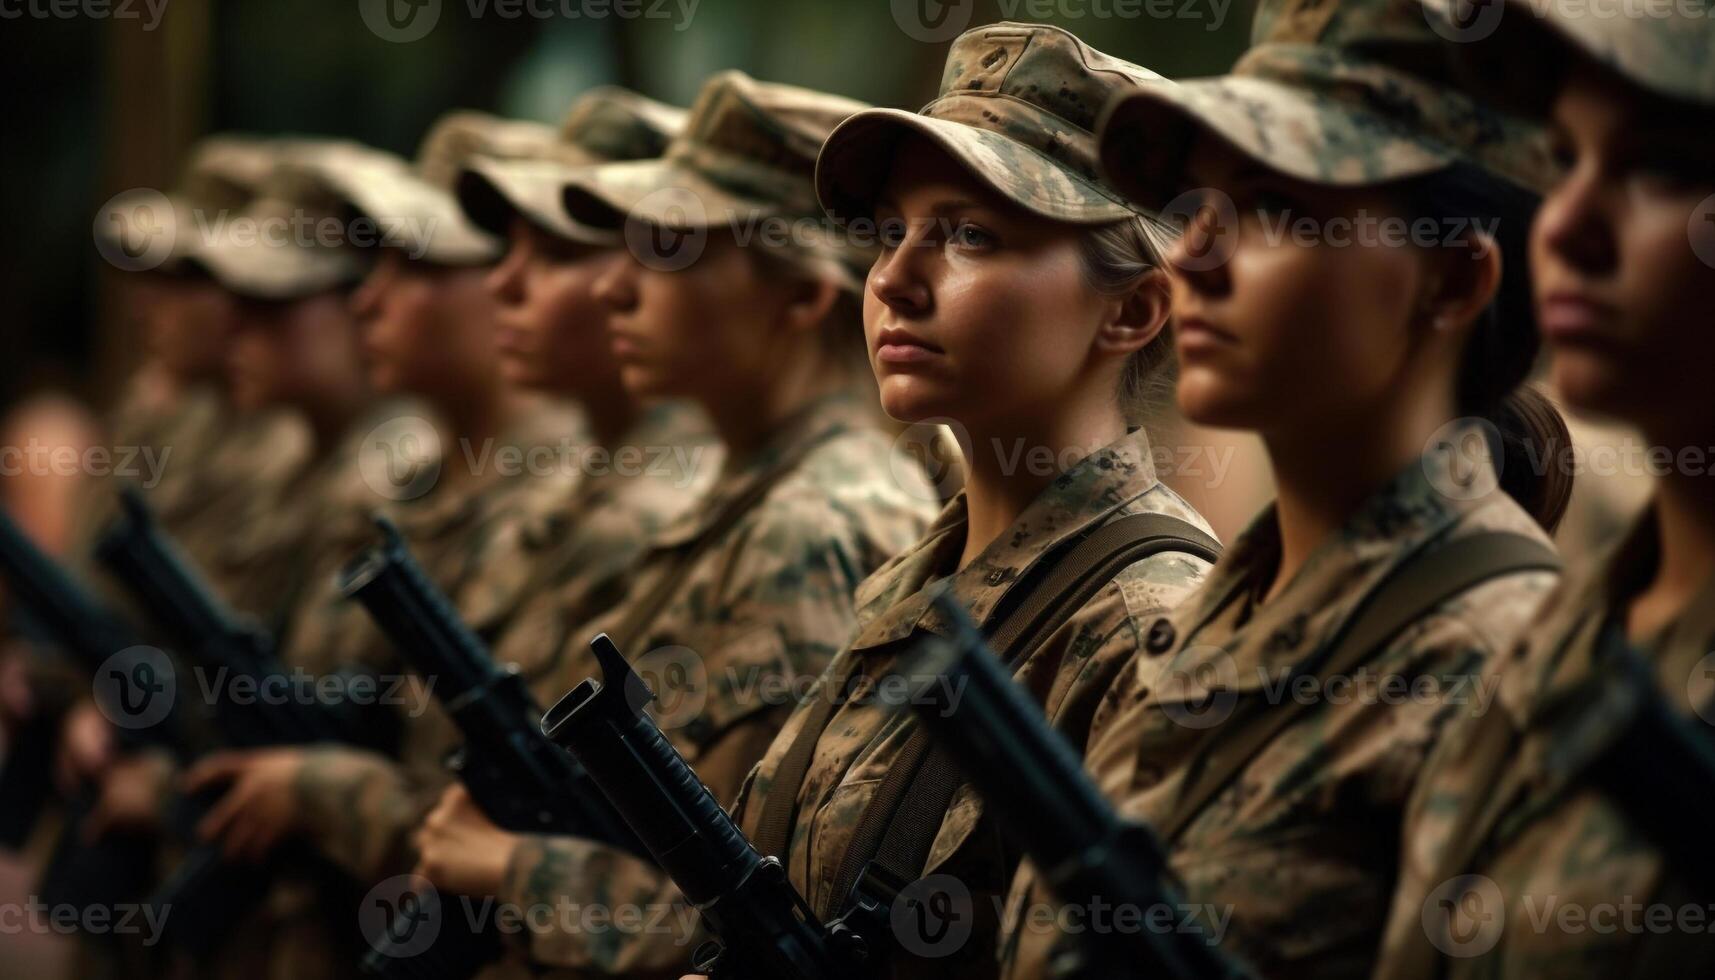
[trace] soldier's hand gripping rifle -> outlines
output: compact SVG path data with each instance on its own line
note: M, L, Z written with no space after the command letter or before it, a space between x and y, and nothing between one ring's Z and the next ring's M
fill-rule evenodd
M286 669L275 655L272 638L260 625L228 608L156 522L136 487L125 487L120 494L120 514L96 542L95 557L150 613L181 654L228 689L264 692L292 684ZM173 911L163 928L162 940L197 955L205 955L228 936L233 925L264 895L274 873L225 861L217 844L196 844L150 899ZM241 749L326 743L385 746L393 735L379 706L313 704L294 697L267 695L250 698L219 697L211 704L216 732L224 744ZM310 870L336 881L340 873L302 847L289 847L270 861L275 871L287 867ZM189 800L173 824L187 838L202 814L221 794Z
M13 603L29 622L32 634L72 660L95 681L97 694L114 693L114 685L135 684L153 691L148 697L168 696L161 684L173 681L157 674L165 656L141 644L141 637L52 558L45 554L4 511L0 511L0 575L4 576ZM83 787L67 804L62 835L42 875L42 901L77 908L106 907L138 899L153 876L154 841L120 833L108 834L92 845L83 841L83 829L97 799L97 787ZM170 716L157 724L113 728L115 743L121 753L160 749L182 759L187 751L180 726ZM42 800L7 798L5 806L37 809ZM21 825L33 822L27 812L8 817ZM56 738L36 747L51 752Z
M963 610L944 590L933 603L953 628L950 638L931 637L910 665L916 677L908 701L932 736L953 755L1002 828L1028 855L1040 875L1061 902L1091 909L1098 901L1114 908L1138 908L1143 922L1157 921L1153 909L1175 910L1179 899L1169 884L1164 849L1148 828L1122 820L1083 770L1079 756L1007 673ZM1073 962L1059 963L1059 975L1097 980L1183 980L1246 977L1248 973L1196 929L1163 933L1144 928L1133 930L1085 930Z
M718 980L838 980L869 975L875 947L853 932L821 924L788 879L777 858L761 856L643 709L655 697L604 633L590 643L601 667L603 680L586 679L548 710L542 731L576 758L695 908L714 937L693 954L694 968Z
M434 693L464 738L464 745L449 762L479 808L498 826L519 833L571 835L594 840L647 856L645 849L581 768L543 735L539 723L541 713L516 670L498 668L484 645L414 559L396 528L384 518L375 518L383 542L352 561L341 572L340 591L362 605L405 660L422 676L435 679ZM471 917L442 915L439 935L426 950L411 942L409 929L389 927L385 944L366 955L364 969L378 976L462 980L499 955L499 937L492 929L478 930Z

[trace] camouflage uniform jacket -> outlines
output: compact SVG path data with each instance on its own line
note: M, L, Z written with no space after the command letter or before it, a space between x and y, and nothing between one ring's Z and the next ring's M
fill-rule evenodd
M499 633L491 648L497 663L519 666L527 678L539 676L553 662L543 637L560 635L565 614L614 591L623 571L641 551L649 535L689 506L701 485L699 467L716 456L705 444L709 434L698 413L681 404L665 403L651 409L617 446L672 449L673 454L632 466L631 457L620 455L609 466L587 456L569 493L551 507L529 507L518 517L493 528L478 574L470 575L452 598L464 621L484 640ZM377 754L334 750L317 753L300 784L300 794L318 824L317 836L329 854L363 880L375 880L408 864L408 835L448 781L442 762L457 734L450 728L425 723L410 727L403 766ZM564 691L535 691L539 703ZM417 684L415 697L432 695ZM564 489L565 481L553 480L553 489Z
M342 599L337 586L339 569L376 537L360 520L357 540L322 551L307 587L307 596L288 627L281 660L316 677L345 667L363 666L383 675L379 691L407 694L398 708L401 736L397 762L379 753L332 747L312 750L298 783L298 797L315 846L361 880L374 880L409 863L401 849L406 833L448 783L444 757L456 744L456 733L434 696L433 681L410 674L391 644L358 603ZM433 489L418 499L376 501L397 526L430 579L452 598L461 615L478 632L496 630L519 600L513 592L529 587L530 579L513 574L520 556L510 547L525 526L539 524L560 508L581 480L577 471L559 468L545 474L532 465L513 469L497 456L489 461L496 471ZM512 447L526 452L582 431L578 416L561 405L533 405L490 450ZM456 445L446 451L441 468L472 465L485 447ZM479 611L460 602L469 595L485 602ZM490 581L490 571L504 566L506 572Z
M792 881L816 910L836 914L844 896L832 894L832 884L865 807L915 728L911 715L890 710L871 696L888 677L911 671L900 657L920 631L941 632L945 627L927 606L935 584L943 580L979 625L989 620L1014 582L1059 543L1123 516L1148 512L1172 515L1207 531L1207 525L1193 509L1157 479L1146 434L1141 429L1085 458L1060 476L1027 507L1012 526L963 569L957 567L967 536L966 497L959 493L922 541L867 580L859 593L860 631L810 696L830 697L850 671L849 691L817 743L798 796L785 862ZM1093 712L1121 669L1140 648L1150 620L1187 600L1209 569L1203 561L1170 551L1139 561L1121 572L1015 667L1015 675L1069 740L1081 747ZM975 902L973 931L958 950L930 944L909 951L947 958L897 960L896 976L992 976L995 909L1016 865L1016 851L1002 845L991 823L983 822L983 800L967 785L957 792L931 848L923 874L952 875L969 889ZM796 712L750 779L735 809L746 834L757 834L772 780L809 712Z
M1597 641L1610 625L1623 631L1626 600L1647 584L1658 565L1659 531L1651 510L1626 538L1567 582L1544 607L1527 638L1496 671L1500 687L1493 711L1452 728L1434 755L1407 812L1401 877L1377 977L1651 977L1715 975L1715 949L1707 900L1684 875L1671 874L1672 859L1619 804L1585 782L1589 767L1614 744L1630 710ZM1709 581L1674 622L1640 645L1667 705L1701 726L1715 715L1708 656L1715 647L1715 581ZM1672 806L1674 787L1664 784L1658 806ZM1424 939L1448 955L1437 957Z
M728 465L705 501L660 532L633 573L627 599L592 623L568 631L558 671L560 693L598 670L586 644L598 632L614 630L685 550L707 532L725 502L741 496L782 459L798 461L740 521L703 552L670 600L638 636L618 640L659 695L656 720L719 800L733 799L745 775L767 749L796 701L800 686L817 676L856 628L853 592L868 574L917 539L933 515L935 492L917 465L878 428L872 396L838 395L817 402L781 429L764 449ZM527 837L515 851L499 900L516 908L555 907L560 900L612 906L652 903L665 885L654 869L615 849L572 838ZM689 959L684 927L669 935L561 929L558 916L551 925L521 935L534 962L630 976L645 964L676 976ZM494 975L517 971L516 959Z
M1511 645L1557 578L1550 572L1503 575L1470 589L1408 627L1349 677L1328 678L1308 691L1283 685L1289 671L1330 640L1384 577L1398 566L1460 537L1494 529L1547 540L1530 516L1497 489L1474 499L1457 499L1437 488L1477 485L1481 470L1459 485L1450 447L1437 447L1371 497L1309 559L1275 599L1256 606L1280 566L1279 531L1272 508L1250 525L1225 555L1198 596L1156 627L1151 642L1100 709L1086 755L1087 767L1124 817L1152 825L1173 812L1196 750L1245 699L1315 698L1308 710L1276 736L1169 843L1169 859L1187 905L1236 954L1265 976L1368 977L1394 881L1399 822L1425 757L1448 721L1486 693L1474 683L1487 659ZM1061 937L1041 912L1055 907L1025 868L1009 897L1001 955L1009 978L1041 978Z

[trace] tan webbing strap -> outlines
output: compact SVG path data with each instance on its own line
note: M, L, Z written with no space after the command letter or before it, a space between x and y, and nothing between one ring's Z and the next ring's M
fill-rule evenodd
M644 598L631 606L621 623L608 634L620 649L630 655L638 653L631 648L651 621L680 589L700 557L721 540L748 514L756 507L777 484L793 471L812 450L838 432L832 429L819 438L807 441L785 453L747 488L726 503L700 535L681 550Z
M1464 537L1399 567L1369 594L1338 634L1318 655L1295 670L1295 674L1328 678L1347 675L1382 650L1392 638L1442 604L1498 576L1535 570L1559 571L1560 559L1551 547L1535 539L1509 532L1484 532ZM1303 717L1315 703L1314 698L1268 706L1254 699L1247 702L1245 710L1210 730L1191 765L1192 770L1172 812L1152 825L1163 842L1169 845L1221 790L1283 730Z
M1192 525L1165 514L1137 514L1110 521L1081 538L1060 559L1043 563L1029 581L1017 582L1001 600L1009 606L991 634L990 647L1000 661L1010 667L1020 663L1124 568L1155 554L1180 551L1213 563L1221 552L1218 542ZM926 730L917 725L863 811L830 890L820 896L821 914L831 917L873 861L900 882L920 877L942 822L964 777L952 758L936 748Z

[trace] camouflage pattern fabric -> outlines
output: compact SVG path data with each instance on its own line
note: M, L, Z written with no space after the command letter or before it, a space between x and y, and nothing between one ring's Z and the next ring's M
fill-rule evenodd
M1172 84L1152 71L1096 51L1065 30L1044 25L1003 23L969 30L955 40L946 63L938 97L916 114L892 109L866 109L844 122L829 138L818 160L816 177L819 199L833 216L848 218L870 215L899 141L908 135L923 136L1008 200L1046 218L1076 224L1105 224L1132 217L1136 212L1097 174L1096 118L1105 104L1124 93Z
M1467 591L1408 627L1348 678L1327 678L1307 691L1281 685L1291 670L1326 644L1391 570L1463 536L1497 530L1548 540L1538 525L1498 488L1472 498L1463 488L1494 486L1487 460L1464 460L1446 444L1436 447L1366 501L1335 536L1324 542L1276 597L1259 606L1280 563L1279 529L1271 508L1234 542L1194 600L1150 625L1150 642L1099 708L1086 757L1088 768L1124 816L1149 825L1174 810L1196 749L1247 699L1316 698L1311 708L1264 747L1169 846L1170 865L1199 921L1218 930L1224 949L1247 960L1262 976L1368 977L1375 958L1396 860L1399 821L1423 760L1446 725L1485 694L1475 683L1485 663L1516 640L1557 579L1551 572L1504 575ZM1002 956L1008 978L1044 977L1057 944L1073 941L1044 926L1043 909L1058 910L1026 865L1009 895Z
M1659 530L1652 510L1622 540L1550 599L1513 655L1492 672L1500 693L1487 714L1459 719L1430 760L1407 812L1401 872L1378 977L1655 977L1711 975L1715 964L1704 897L1623 806L1587 783L1589 768L1612 744L1630 720L1626 686L1599 652L1602 630L1623 616L1629 599L1659 567ZM1715 715L1715 690L1707 660L1715 644L1715 581L1709 581L1674 622L1637 646L1651 666L1665 703L1701 728ZM1663 785L1661 806L1671 806L1673 787ZM1449 850L1473 856L1469 862L1448 857Z
M586 643L598 632L614 630L684 550L706 533L725 502L742 495L780 461L808 450L745 516L702 554L668 603L625 651L660 695L656 720L718 799L731 800L806 688L853 633L857 620L852 597L863 577L918 538L932 517L936 492L911 459L878 429L871 396L841 394L816 402L776 433L766 447L742 460L731 460L705 500L657 534L632 575L627 599L592 622L570 629L557 673L559 694L598 670ZM654 869L622 852L578 839L529 837L515 851L499 900L514 907L557 909L568 900L581 908L634 909L647 920L634 929L560 929L560 915L512 939L523 943L493 976L521 975L527 961L605 975L677 975L688 962L690 921Z
M1212 133L1269 168L1315 184L1367 186L1431 173L1458 162L1472 163L1525 188L1544 190L1558 176L1540 129L1470 98L1453 86L1443 36L1433 29L1419 0L1265 0L1258 10L1252 46L1227 75L1141 90L1112 102L1100 123L1101 166L1129 197L1151 209L1164 208L1183 187L1181 168L1198 129Z

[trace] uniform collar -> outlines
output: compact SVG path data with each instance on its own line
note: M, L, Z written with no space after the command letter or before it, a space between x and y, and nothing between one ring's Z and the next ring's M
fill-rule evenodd
M1173 666L1212 688L1237 691L1257 690L1323 647L1353 615L1360 600L1395 570L1444 538L1473 510L1499 504L1517 509L1499 488L1491 462L1462 459L1454 453L1458 440L1448 440L1432 448L1367 498L1342 526L1313 552L1286 587L1238 628L1224 627L1257 584L1274 575L1282 556L1278 518L1273 504L1254 520L1225 553L1192 603L1174 617L1183 626ZM1488 485L1495 489L1472 498L1457 488Z
M947 575L953 596L980 626L987 626L1006 590L1055 547L1100 524L1159 485L1146 432L1140 428L1089 455L1061 474L1023 511L1013 525L962 570L954 570L967 538L968 502L962 489L945 508L923 539L863 581L856 594L860 629L852 649L862 652L902 639L918 628L944 634L948 626L929 608L930 594L925 585Z

